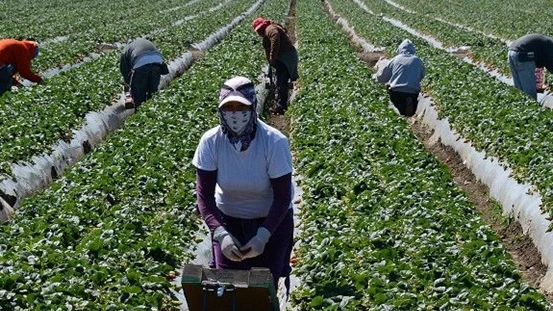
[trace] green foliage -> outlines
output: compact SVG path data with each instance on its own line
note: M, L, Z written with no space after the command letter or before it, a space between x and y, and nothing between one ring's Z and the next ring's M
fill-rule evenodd
M297 160L296 168L302 176L303 201L301 216L302 220L297 274L302 284L293 295L293 302L302 310L475 310L523 310L527 309L546 310L546 301L541 295L522 282L511 259L495 235L477 214L465 195L454 184L448 170L426 151L409 130L404 119L392 112L384 89L373 81L370 69L356 58L346 37L324 12L319 0L298 1L298 37L302 59L300 71L302 89L290 111L293 119L292 141ZM399 43L403 38L395 35L357 10L352 10L352 1L331 1L336 10L344 2L339 14L368 39L392 38ZM350 18L359 13L360 19Z
M24 201L13 221L0 228L0 310L47 310L58 309L89 310L178 310L179 306L175 304L171 284L165 275L185 262L191 262L197 231L201 230L201 219L192 215L195 208L195 172L190 162L200 137L208 129L217 124L216 105L218 93L223 81L237 74L244 75L255 81L265 60L259 40L248 22L244 22L206 56L128 119L124 127L110 136L108 140L43 193ZM286 1L272 1L259 13L271 17L277 17L288 8Z

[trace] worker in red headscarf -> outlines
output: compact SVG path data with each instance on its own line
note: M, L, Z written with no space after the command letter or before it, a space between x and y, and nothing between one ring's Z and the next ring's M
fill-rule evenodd
M286 110L288 106L288 86L290 81L296 81L298 77L297 67L298 65L298 55L296 50L288 36L283 26L273 21L258 17L253 22L254 31L263 38L263 45L265 50L266 58L269 63L276 70L276 76L277 94L278 98L276 106L271 111L278 114L283 114Z
M31 70L31 61L38 56L39 50L38 42L33 41L10 39L2 39L0 42L0 95L10 90L11 86L16 86L20 83L13 77L17 72L21 77L36 83L43 83L43 79Z

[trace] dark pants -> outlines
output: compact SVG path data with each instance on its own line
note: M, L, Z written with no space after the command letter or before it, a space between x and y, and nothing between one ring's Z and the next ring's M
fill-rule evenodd
M225 257L221 251L219 243L212 239L215 265L216 269L225 269L248 270L254 267L264 267L269 268L273 277L275 288L278 288L278 281L280 277L288 277L291 271L290 262L290 258L293 245L293 232L294 228L293 219L293 212L291 208L281 223L274 232L265 246L264 252L260 256L246 259L240 262L235 262ZM264 220L264 218L252 219L240 219L223 215L223 224L227 231L235 237L243 246L257 234L257 230Z
M394 105L399 111L400 114L404 116L410 117L414 115L417 109L419 93L414 94L410 93L406 93L389 90L390 99Z
M281 110L283 111L287 110L288 106L288 95L289 83L291 76L286 65L278 60L275 65L276 75L276 83L278 99L277 106L277 110Z
M12 70L13 66L9 65L0 65L0 96L11 89L13 82Z
M148 64L133 70L131 75L130 86L130 92L136 107L152 97L152 95L158 91L159 81L160 83L161 69L160 64Z

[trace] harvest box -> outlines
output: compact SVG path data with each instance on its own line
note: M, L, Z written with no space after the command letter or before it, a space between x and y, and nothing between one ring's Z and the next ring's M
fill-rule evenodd
M273 283L273 279L269 269L265 268L253 268L250 270L223 270L204 268L199 265L185 265L183 269L182 278L182 285L187 302L190 311L217 310L264 311L278 311L279 307L278 300ZM205 302L205 309L203 304Z

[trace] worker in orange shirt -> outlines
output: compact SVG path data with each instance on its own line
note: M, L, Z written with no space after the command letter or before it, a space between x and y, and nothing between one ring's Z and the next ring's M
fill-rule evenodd
M33 41L10 39L2 39L0 42L0 95L10 90L12 85L16 86L20 84L18 80L13 77L17 72L21 77L33 82L41 84L43 83L43 79L31 70L31 66L32 60L38 56L39 50L38 42Z

